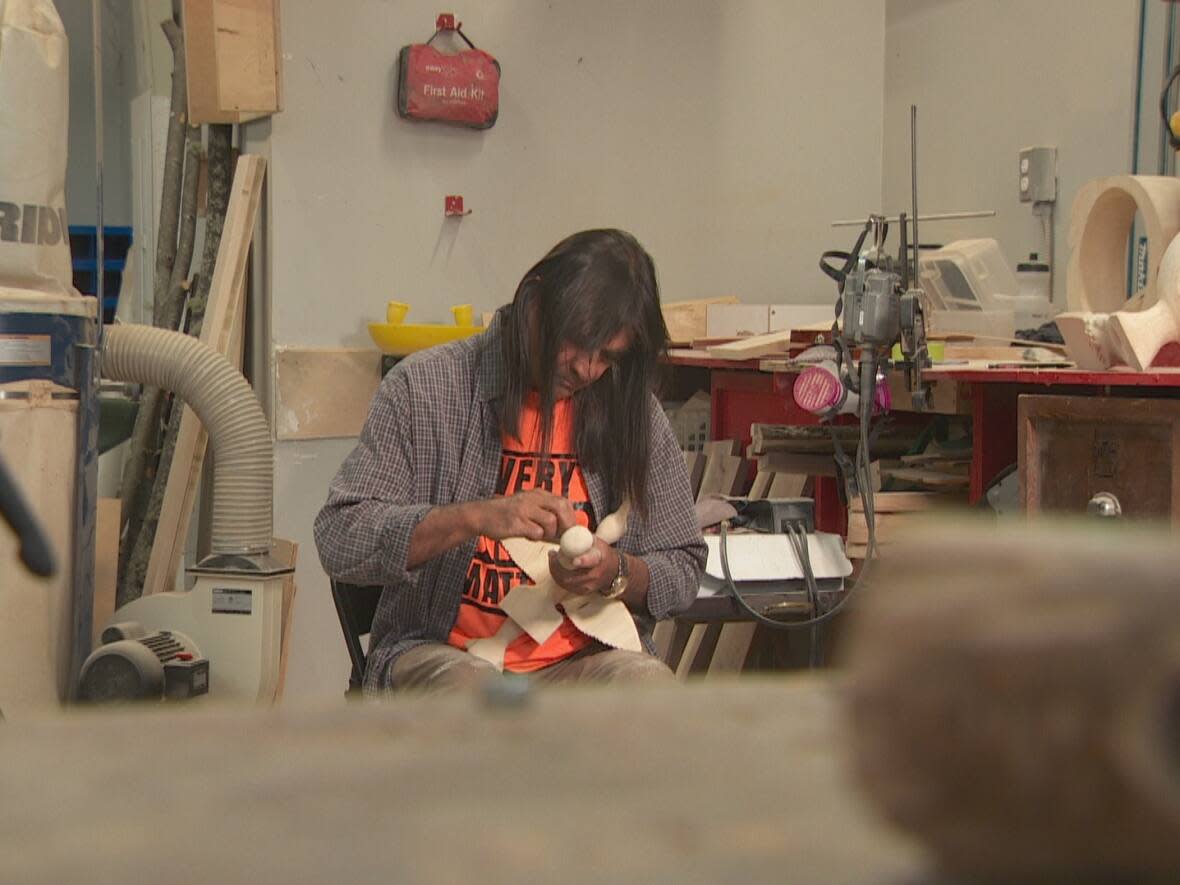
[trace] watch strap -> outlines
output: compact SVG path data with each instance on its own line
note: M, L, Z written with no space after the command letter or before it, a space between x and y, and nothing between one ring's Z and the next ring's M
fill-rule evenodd
M616 576L608 587L600 592L606 599L615 599L623 595L627 589L629 568L626 555L623 551L615 549L618 559L618 568Z

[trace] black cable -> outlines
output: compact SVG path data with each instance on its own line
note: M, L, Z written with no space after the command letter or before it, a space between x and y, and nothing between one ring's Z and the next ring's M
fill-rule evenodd
M39 576L51 576L57 572L57 566L51 540L29 506L14 476L10 474L4 462L0 460L0 520L8 524L17 535L21 560L32 573Z
M837 367L841 380L850 391L859 395L860 385L850 368L854 363L851 355L851 351L845 338L841 335L836 337L837 349Z
M452 29L437 29L425 45L430 45L437 36L447 30L453 30L472 50L477 49L470 39L461 31L461 23Z
M740 607L757 622L777 630L809 629L827 622L844 608L853 591L860 581L848 589L838 603L823 613L802 621L781 621L769 618L753 609L746 601L733 580L728 561L727 546L727 533L728 521L723 521L719 527L719 545L721 564L726 587ZM809 553L805 550L802 562L806 578L810 573L810 581L815 581L809 557ZM818 598L818 585L814 587Z
M870 350L862 350L861 361L861 387L863 391L859 404L860 443L857 456L861 476L858 480L858 490L864 512L868 539L866 547L866 555L862 563L861 577L875 554L876 541L875 534L875 511L873 495L869 438L869 427L872 415L873 399L875 394L877 362L876 355Z
M796 523L790 523L786 528L797 558L801 564L807 588L808 597L811 602L813 612L820 612L819 592L810 558L806 529ZM810 669L815 669L823 664L822 628L817 625L811 628L809 637L808 664Z
M804 574L813 616L803 621L789 622L773 620L754 610L742 596L732 578L728 563L727 542L728 522L722 522L720 528L720 558L726 586L739 606L757 622L778 630L807 629L812 630L811 665L815 664L819 637L814 629L839 613L865 579L876 552L875 518L870 451L870 429L875 392L878 357L872 346L861 346L860 379L850 370L853 363L850 347L839 326L847 277L859 259L859 254L872 223L872 218L865 224L851 252L831 251L822 254L820 269L837 282L839 292L832 331L838 371L847 388L858 395L859 440L854 464L845 454L832 424L828 423L838 466L846 482L848 469L851 468L864 513L868 538L860 574L847 588L841 599L829 610L819 614L819 596L810 561L806 533L793 523L785 527ZM843 267L837 268L827 263L830 258L844 259ZM876 246L881 247L884 242L885 227ZM842 499L847 500L846 492L842 490Z
M840 296L842 296L845 282L848 275L856 265L860 251L871 227L870 223L866 222L851 251L847 252L833 250L823 253L819 262L820 270L837 282ZM837 268L827 264L827 258L838 258L844 261L842 267ZM836 315L839 316L841 309L841 300L837 300Z

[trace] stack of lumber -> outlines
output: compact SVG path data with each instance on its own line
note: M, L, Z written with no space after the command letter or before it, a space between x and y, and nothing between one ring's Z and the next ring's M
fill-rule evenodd
M785 330L738 338L728 342L708 346L706 352L710 358L728 360L741 360L758 359L773 354L785 354L789 351L791 343L791 331Z
M782 451L772 451L759 454L751 454L750 459L758 466L750 492L751 498L778 498L803 496L807 490L809 478L816 476L836 476L836 464L830 453L798 453ZM754 453L752 444L747 453Z
M740 496L747 493L752 466L740 453L742 444L737 439L705 442L702 451L684 451L684 455L695 500L699 501L711 495Z
M877 553L884 555L900 541L912 541L927 529L933 512L951 509L958 505L965 506L965 499L959 496L927 492L879 492L874 497L875 530ZM858 498L850 502L846 543L846 555L852 560L863 560L867 553L868 528L861 500Z
M897 463L884 466L882 473L884 479L932 490L957 490L966 489L969 485L970 453L952 454L940 452L929 452L916 455L903 455Z
M818 425L784 425L751 423L751 443L747 454L755 456L771 453L820 454L831 455L834 450L832 439L833 431L849 458L855 453L859 440L859 428L854 425L841 425L833 427ZM887 430L874 439L871 449L872 456L900 456L912 449L917 439L917 429L908 427L899 427Z

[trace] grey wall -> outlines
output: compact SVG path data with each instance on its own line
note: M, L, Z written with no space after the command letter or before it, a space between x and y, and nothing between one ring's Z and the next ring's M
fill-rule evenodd
M995 219L927 225L921 232L923 241L989 237L997 238L1011 265L1041 245L1040 222L1018 198L1018 150L1035 144L1058 147L1055 302L1064 304L1069 207L1079 186L1095 177L1130 172L1139 3L1121 0L887 0L885 34L885 103L882 206L891 213L909 208L909 106L919 105L919 197L921 213L977 209L996 209Z
M137 87L133 32L133 3L126 0L103 0L101 9L104 40L102 45L103 65L104 223L109 226L131 225L130 103ZM95 155L95 109L92 12L92 0L55 0L69 42L70 104L69 147L66 186L67 211L71 224L93 225L97 222Z
M828 221L874 209L881 193L883 2L664 0L603 2L498 0L454 9L471 39L497 56L503 67L500 119L485 133L403 121L393 111L398 48L430 37L438 5L422 2L286 0L283 5L284 108L269 125L268 265L273 345L371 346L364 323L381 317L390 298L411 304L410 320L447 321L450 304L469 302L482 312L509 300L522 272L561 237L580 228L608 225L630 229L649 248L657 264L665 300L736 294L746 301L809 302L834 299L831 285L817 270L818 256L835 242ZM311 537L311 522L351 441L276 444L276 533L302 543L288 695L338 696L347 674L342 641ZM444 195L462 194L473 213L460 221L443 219Z

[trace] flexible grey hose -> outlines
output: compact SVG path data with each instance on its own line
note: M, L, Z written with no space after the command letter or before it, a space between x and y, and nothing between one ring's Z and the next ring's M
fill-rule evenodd
M141 383L173 392L194 410L207 431L215 459L211 545L213 554L266 554L270 548L273 524L273 446L264 414L247 380L220 354L190 335L143 325L126 324L108 326L103 348L102 373L110 380Z

